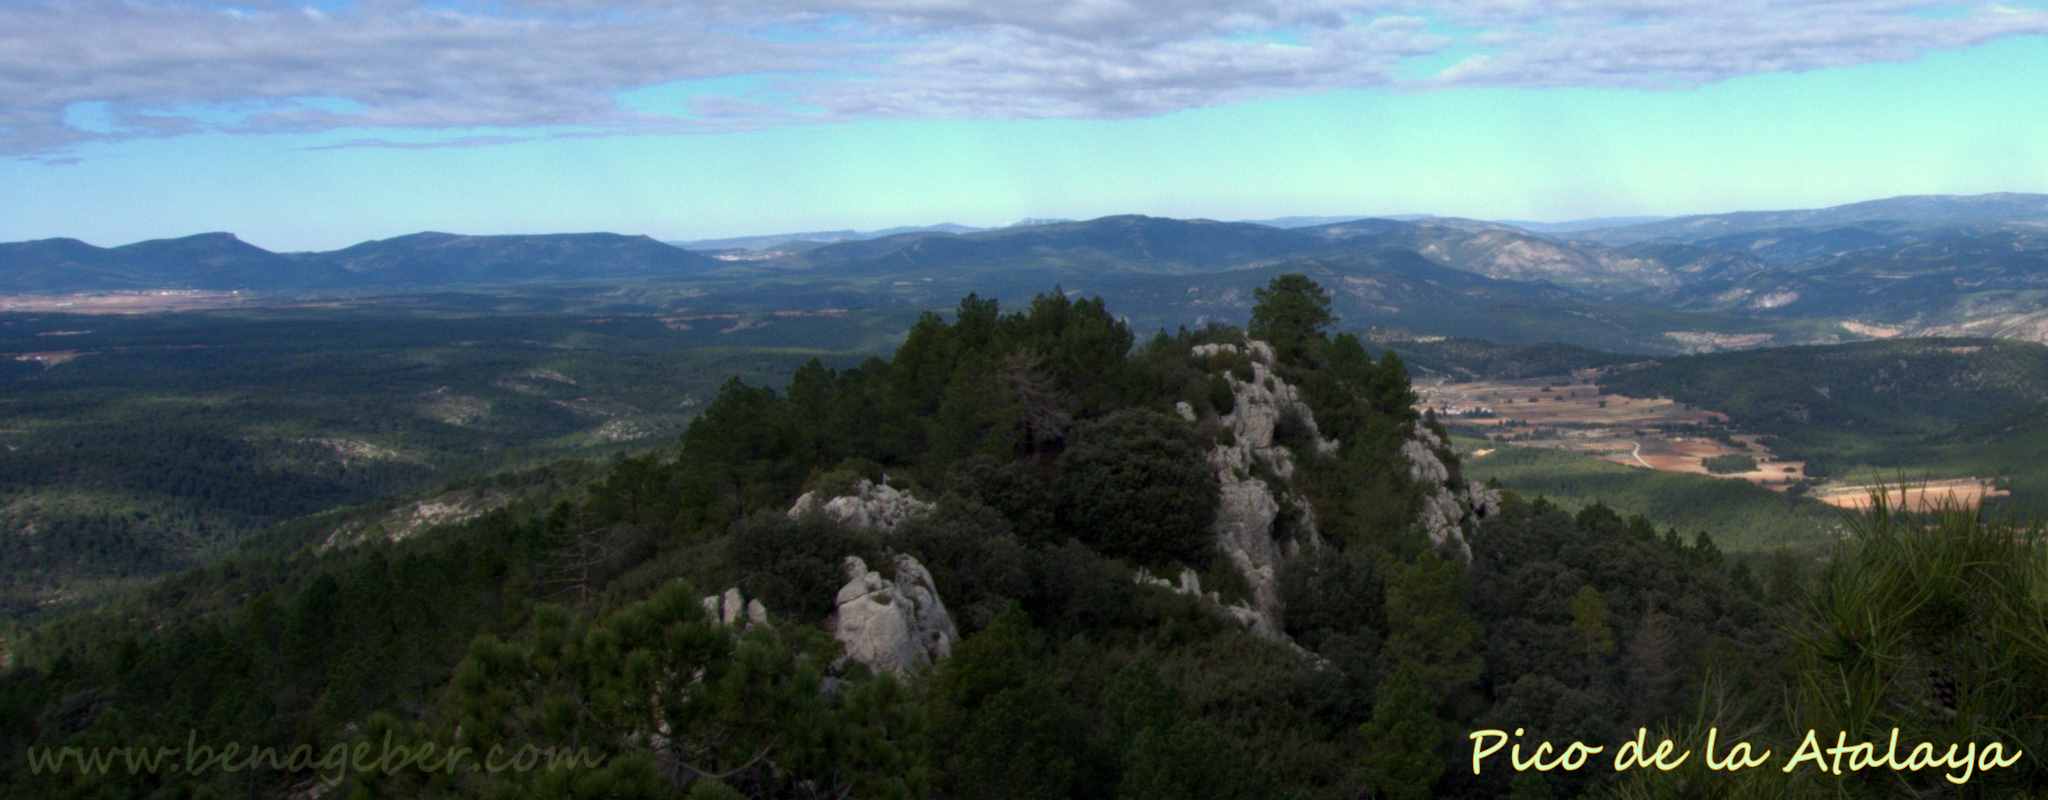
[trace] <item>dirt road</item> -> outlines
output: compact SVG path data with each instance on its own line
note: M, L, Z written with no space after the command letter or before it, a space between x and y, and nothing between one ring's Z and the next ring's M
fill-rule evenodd
M1654 469L1656 468L1643 459L1640 454L1641 446L1639 441L1632 441L1633 448L1631 456L1636 462L1645 468Z

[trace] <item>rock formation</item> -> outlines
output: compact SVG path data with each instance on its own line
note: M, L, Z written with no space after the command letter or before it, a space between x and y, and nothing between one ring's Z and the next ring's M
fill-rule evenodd
M1219 505L1214 527L1219 551L1243 574L1251 591L1249 601L1228 605L1214 592L1203 592L1198 575L1184 569L1177 582L1141 571L1138 581L1205 600L1258 635L1285 641L1277 578L1281 562L1307 548L1323 547L1311 505L1290 486L1296 470L1293 452L1275 440L1283 419L1300 426L1317 454L1335 453L1340 442L1322 437L1311 410L1296 388L1274 373L1275 353L1269 344L1252 339L1241 345L1226 343L1197 345L1192 354L1203 359L1242 355L1250 362L1250 380L1225 372L1232 395L1232 411L1217 419L1223 431L1207 458L1219 481ZM1410 476L1426 489L1420 521L1434 543L1470 559L1466 531L1479 520L1498 511L1499 492L1472 485L1453 485L1450 469L1438 454L1445 444L1435 433L1419 423L1401 449L1410 466ZM1275 536L1275 524L1285 509L1293 519L1284 539ZM1182 401L1174 409L1184 419L1195 421L1194 407Z
M756 599L744 599L738 587L728 588L722 595L710 595L703 598L701 602L708 616L722 625L744 629L769 625L767 609Z
M1260 612L1242 604L1226 604L1217 592L1203 590L1199 575L1191 569L1183 568L1176 582L1153 574L1141 567L1135 577L1137 583L1162 588L1178 594L1207 601L1223 613L1247 628L1256 631L1269 631L1275 628Z
M1230 343L1197 345L1192 352L1202 358L1243 352L1250 361L1252 376L1248 381L1226 374L1233 397L1233 410L1218 419L1226 433L1207 456L1219 482L1220 500L1214 527L1219 549L1245 577L1251 590L1250 606L1223 607L1226 612L1263 637L1282 638L1278 572L1281 561L1305 548L1322 546L1309 503L1286 486L1273 486L1256 475L1261 466L1284 483L1296 472L1292 452L1274 439L1283 417L1292 416L1305 428L1318 453L1335 452L1338 442L1321 437L1310 408L1295 388L1271 370L1275 355L1269 344L1254 340L1241 347ZM1274 525L1284 506L1297 521L1285 542L1274 539ZM1183 587L1194 577L1190 572L1182 576ZM1202 596L1196 579L1194 595ZM1192 414L1191 408L1181 412L1184 417Z
M848 659L867 665L870 669L902 674L924 667L949 654L959 634L929 571L912 555L896 554L892 559L893 579L873 570L859 557L848 555L841 564L848 581L836 592L834 609L825 626L843 646ZM851 494L826 498L814 491L803 494L788 511L791 518L818 511L849 527L888 532L914 516L930 512L935 505L883 484L860 480Z
M1408 440L1403 443L1402 452L1409 463L1409 474L1425 491L1424 506L1419 519L1434 546L1452 551L1468 562L1472 551L1466 535L1467 522L1475 524L1499 511L1500 496L1499 491L1472 484L1453 485L1449 469L1437 452L1447 445L1434 431L1418 421L1414 427Z
M895 555L893 580L869 569L864 560L849 555L842 564L849 581L837 592L835 610L827 624L833 635L844 646L847 657L876 670L902 674L917 670L949 655L959 635L927 569L912 556Z
M512 502L512 495L500 491L483 489L460 489L450 491L398 507L375 518L357 518L338 526L316 548L316 552L323 554L336 549L344 549L379 540L400 542L429 529L463 523L505 506Z
M787 514L793 518L816 510L841 523L854 528L890 531L909 517L929 512L935 504L918 500L908 492L862 479L857 484L853 494L824 498L817 491L807 492L798 498Z

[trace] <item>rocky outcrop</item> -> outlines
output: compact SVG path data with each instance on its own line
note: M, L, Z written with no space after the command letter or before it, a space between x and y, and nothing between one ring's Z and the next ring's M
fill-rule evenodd
M886 531L892 530L910 517L927 513L934 508L934 504L917 499L909 493L861 478L852 494L825 498L818 491L807 492L798 498L788 513L792 519L817 510L840 523L856 528Z
M835 594L835 609L825 622L828 630L843 645L847 659L867 665L870 669L901 674L922 668L948 655L959 634L929 571L912 555L896 554L892 559L893 579L871 570L863 559L849 554L841 564L848 581ZM909 493L863 479L858 482L852 494L824 498L816 491L804 493L787 512L791 518L819 512L849 527L888 532L912 517L933 511L935 504L917 499Z
M1191 569L1183 568L1176 582L1154 574L1141 567L1135 575L1135 581L1141 585L1155 586L1178 594L1203 600L1248 629L1259 630L1271 627L1270 622L1257 611L1242 603L1225 603L1217 591L1204 591L1198 574Z
M461 489L444 492L436 496L400 506L375 518L356 518L336 527L315 549L319 553L348 548L378 540L400 542L428 529L464 523L507 505L513 500L510 494L490 489Z
M703 598L701 602L709 618L725 626L746 629L758 626L767 626L769 622L767 609L756 599L744 599L738 587L728 588L722 595L710 595Z
M927 569L910 555L895 555L893 580L870 568L862 559L848 555L842 566L849 581L836 593L835 610L826 624L835 639L844 646L846 657L879 672L902 674L918 670L948 655L959 635Z
M1499 490L1480 485L1468 483L1461 495L1461 503L1477 521L1483 521L1497 515L1501 509L1502 496Z
M1297 389L1272 371L1271 366L1275 358L1271 346L1253 339L1243 348L1230 344L1208 344L1195 346L1195 356L1207 358L1226 353L1244 353L1250 361L1251 380L1242 380L1237 375L1227 374L1234 400L1232 411L1219 419L1235 439L1212 453L1212 465L1219 453L1234 469L1249 469L1256 459L1266 461L1282 478L1291 479L1294 468L1291 452L1276 443L1275 434L1284 417L1292 415L1304 426L1318 453L1333 453L1340 443L1321 437L1310 407L1301 398Z
M1216 420L1222 431L1207 458L1219 481L1219 503L1214 529L1219 550L1245 578L1250 590L1248 601L1227 604L1214 592L1203 592L1198 575L1185 569L1176 582L1141 571L1138 581L1205 600L1258 635L1286 641L1282 626L1284 609L1277 590L1280 563L1305 549L1323 546L1311 505L1290 487L1296 471L1295 453L1277 440L1284 425L1299 426L1299 434L1291 437L1298 445L1307 441L1317 455L1335 453L1340 442L1323 437L1301 392L1274 372L1275 353L1268 343L1250 339L1241 345L1228 343L1197 345L1192 352L1197 358L1243 360L1249 364L1249 380L1240 365L1235 373L1225 372L1232 395L1232 410ZM1434 543L1470 559L1467 531L1499 509L1499 492L1476 486L1453 484L1450 468L1438 454L1445 442L1419 423L1401 449L1409 464L1409 475L1426 490L1420 521ZM1174 409L1184 419L1195 419L1193 406L1182 402ZM1275 530L1284 513L1289 522L1284 533Z
M1249 606L1218 606L1259 635L1283 639L1277 574L1281 561L1303 549L1322 546L1310 504L1286 485L1296 472L1293 453L1275 440L1283 420L1300 425L1318 453L1335 452L1338 442L1321 437L1311 410L1294 387L1273 372L1274 352L1265 342L1251 340L1242 347L1229 343L1197 345L1192 352L1202 359L1241 353L1250 361L1251 380L1225 373L1233 396L1233 410L1217 419L1224 432L1207 456L1219 482L1220 498L1214 528L1220 552L1243 574L1251 590ZM1285 541L1276 539L1274 528L1284 509L1294 522ZM1281 485L1270 485L1261 473L1277 478ZM1183 574L1183 583L1194 576Z
M1402 453L1409 463L1409 477L1424 488L1424 504L1419 521L1434 545L1469 561L1472 554L1466 531L1499 511L1500 498L1499 491L1468 483L1454 486L1449 469L1437 452L1447 445L1434 431L1418 421L1412 430L1410 438L1402 444Z

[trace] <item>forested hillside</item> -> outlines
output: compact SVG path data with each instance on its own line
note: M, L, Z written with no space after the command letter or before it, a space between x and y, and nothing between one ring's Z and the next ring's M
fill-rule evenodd
M1970 423L2006 420L2048 409L2048 346L1983 339L1910 339L1666 358L1646 369L1616 371L1603 382L1621 394L1672 397L1728 413L1761 430L1796 438L1806 431L1859 430L1874 436L1947 435Z
M1417 418L1404 364L1332 329L1329 295L1306 277L1284 274L1259 291L1249 325L1163 333L1142 343L1102 301L1049 293L1011 314L979 296L918 321L894 356L839 369L812 360L780 391L730 380L672 449L618 461L569 498L528 495L480 518L395 541L232 557L121 602L7 634L12 669L0 675L0 748L248 745L536 747L591 756L575 769L344 771L318 767L213 773L39 771L17 758L0 770L0 795L50 797L1264 797L1875 796L1946 789L1936 774L1709 778L1690 772L1619 779L1610 771L1471 774L1466 731L1523 728L1530 739L1620 742L1642 727L1688 735L1712 724L1774 742L1810 725L1876 738L1895 725L1920 738L1996 737L2032 752L2047 746L2048 657L2038 636L2048 569L2039 540L1955 517L1943 536L1881 520L1822 570L1760 576L1723 558L1714 542L1592 505L1576 512L1468 483L1434 420ZM1972 788L2000 797L2048 791L2048 772L2032 761L1975 778Z
M2048 480L2039 469L2048 440L2038 423L2048 409L2048 346L2010 341L1934 338L1775 349L1667 358L1641 369L1614 369L1600 379L1605 390L1640 397L1664 396L1726 413L1742 428L1767 434L1774 453L1803 461L1808 476L1859 481L1910 481L1930 477L1974 476L1995 481L2013 495L1997 502L2037 515L2048 513Z
M813 356L844 366L894 343L914 314L883 312L833 316L744 314L617 317L509 307L515 299L480 297L421 301L419 310L391 305L120 316L45 314L0 317L0 353L31 353L0 362L0 616L19 616L94 600L108 590L210 562L261 531L312 515L424 492L569 456L602 457L672 442L730 376L778 384Z

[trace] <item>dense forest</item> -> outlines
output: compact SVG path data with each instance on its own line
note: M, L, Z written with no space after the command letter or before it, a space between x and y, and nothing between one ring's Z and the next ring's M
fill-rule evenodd
M18 756L0 766L0 795L50 797L1322 797L1326 798L1944 796L1953 789L1934 773L1648 773L1471 771L1468 731L1498 728L1536 739L1621 743L1643 729L1695 743L1709 726L1790 751L1807 727L1878 741L1894 726L1910 741L2001 741L2032 754L2047 746L2048 560L2038 533L1955 514L1927 520L1875 513L1828 559L1761 572L1724 556L1713 540L1593 504L1574 511L1514 493L1449 534L1426 523L1443 488L1465 482L1434 421L1416 416L1405 364L1333 329L1328 294L1303 276L1286 275L1260 291L1249 325L1162 333L1143 342L1100 301L1049 292L1017 312L969 295L951 316L924 315L889 360L801 366L783 391L729 380L671 449L617 460L595 475L562 482L460 526L323 553L256 546L102 607L9 631L0 689L0 749L252 745L529 747L591 756L578 765L492 771L299 769L222 772L40 770ZM845 598L850 554L908 584L910 555L943 597L959 636L918 669L880 669L851 658L821 624ZM1277 630L1253 630L1229 612L1256 591L1215 530L1232 491L1255 482L1277 499ZM1314 414L1282 413L1270 432L1279 454L1236 477L1209 468L1243 428L1239 405L1251 396L1296 396ZM919 510L886 529L790 508L881 486L919 498ZM1972 778L1976 797L2039 796L2048 771L2031 759ZM764 609L759 619L705 613L725 588ZM1215 593L1182 592L1148 579L1180 572Z
M1875 436L1937 435L1954 433L1963 423L2005 421L2023 415L2037 415L2048 403L2048 348L2031 343L1982 339L1913 339L1719 353L1665 359L1641 369L1618 370L1603 379L1603 386L1622 394L1675 397L1683 401L1723 411L1760 430L1795 437L1810 431L1855 430Z
M1976 477L1994 480L2012 496L1991 500L1991 506L2034 517L2048 515L2048 474L2040 469L2048 435L2037 423L2048 410L2048 347L2024 342L1960 338L1891 340L1694 355L1610 370L1600 379L1604 390L1640 397L1665 397L1726 413L1743 429L1767 434L1766 444L1780 457L1802 461L1808 477L1851 482L1911 482L1926 478Z
M0 530L20 534L0 536L0 618L89 601L108 590L211 561L249 537L293 520L572 456L599 457L671 443L728 377L779 383L810 357L843 366L891 343L915 316L887 312L831 317L731 314L695 319L566 312L533 299L482 297L330 308L291 308L135 316L0 315L0 354L61 351L69 360L39 364L0 355ZM500 310L524 302L543 308Z

